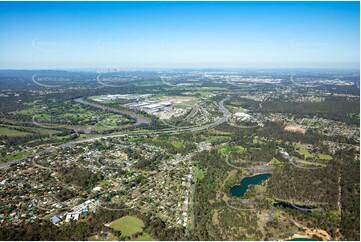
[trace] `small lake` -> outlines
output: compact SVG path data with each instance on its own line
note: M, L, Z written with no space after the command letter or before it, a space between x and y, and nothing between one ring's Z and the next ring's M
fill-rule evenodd
M252 185L260 184L263 181L268 179L272 174L270 173L265 173L261 174L249 177L246 177L241 180L240 185L236 185L231 188L230 191L232 195L232 196L241 197L245 194L249 186Z

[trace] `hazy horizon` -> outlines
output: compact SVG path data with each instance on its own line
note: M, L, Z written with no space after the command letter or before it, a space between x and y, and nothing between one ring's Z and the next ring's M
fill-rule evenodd
M359 2L0 2L0 22L1 46L0 69L84 69L109 68L132 69L202 69L206 68L229 69L305 69L360 69L360 43Z

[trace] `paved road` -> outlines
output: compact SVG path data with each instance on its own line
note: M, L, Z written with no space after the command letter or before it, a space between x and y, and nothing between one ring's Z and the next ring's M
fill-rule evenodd
M77 144L96 141L96 140L100 140L106 138L124 137L131 136L143 135L164 134L178 134L184 132L192 132L199 131L212 128L217 126L227 121L231 114L224 106L224 102L229 99L229 97L222 99L219 103L219 108L223 113L223 117L212 123L201 126L193 127L188 127L170 128L157 131L137 132L133 132L121 134L113 134L104 135L92 138L86 138L88 139L67 142L56 147L49 147L45 149L27 156L11 161L6 162L0 164L0 169L6 168L12 164L23 161L27 159L53 151L57 148L63 148L71 146ZM95 107L112 111L114 108L109 108L104 106L91 103L85 101L80 98L75 100L76 101L88 105L88 104ZM147 120L143 119L138 119L135 125L138 125L147 123Z

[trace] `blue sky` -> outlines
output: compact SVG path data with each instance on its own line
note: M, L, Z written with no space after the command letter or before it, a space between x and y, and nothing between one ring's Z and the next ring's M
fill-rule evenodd
M135 68L217 67L246 68L358 68L360 60L360 13L359 2L0 2L0 68L30 69L35 68L100 68L104 67Z

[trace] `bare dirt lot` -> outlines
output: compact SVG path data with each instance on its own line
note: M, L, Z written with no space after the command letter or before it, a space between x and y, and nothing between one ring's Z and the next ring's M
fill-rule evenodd
M296 132L304 134L306 133L306 129L302 128L301 126L295 125L286 125L284 129L286 131L292 132Z

